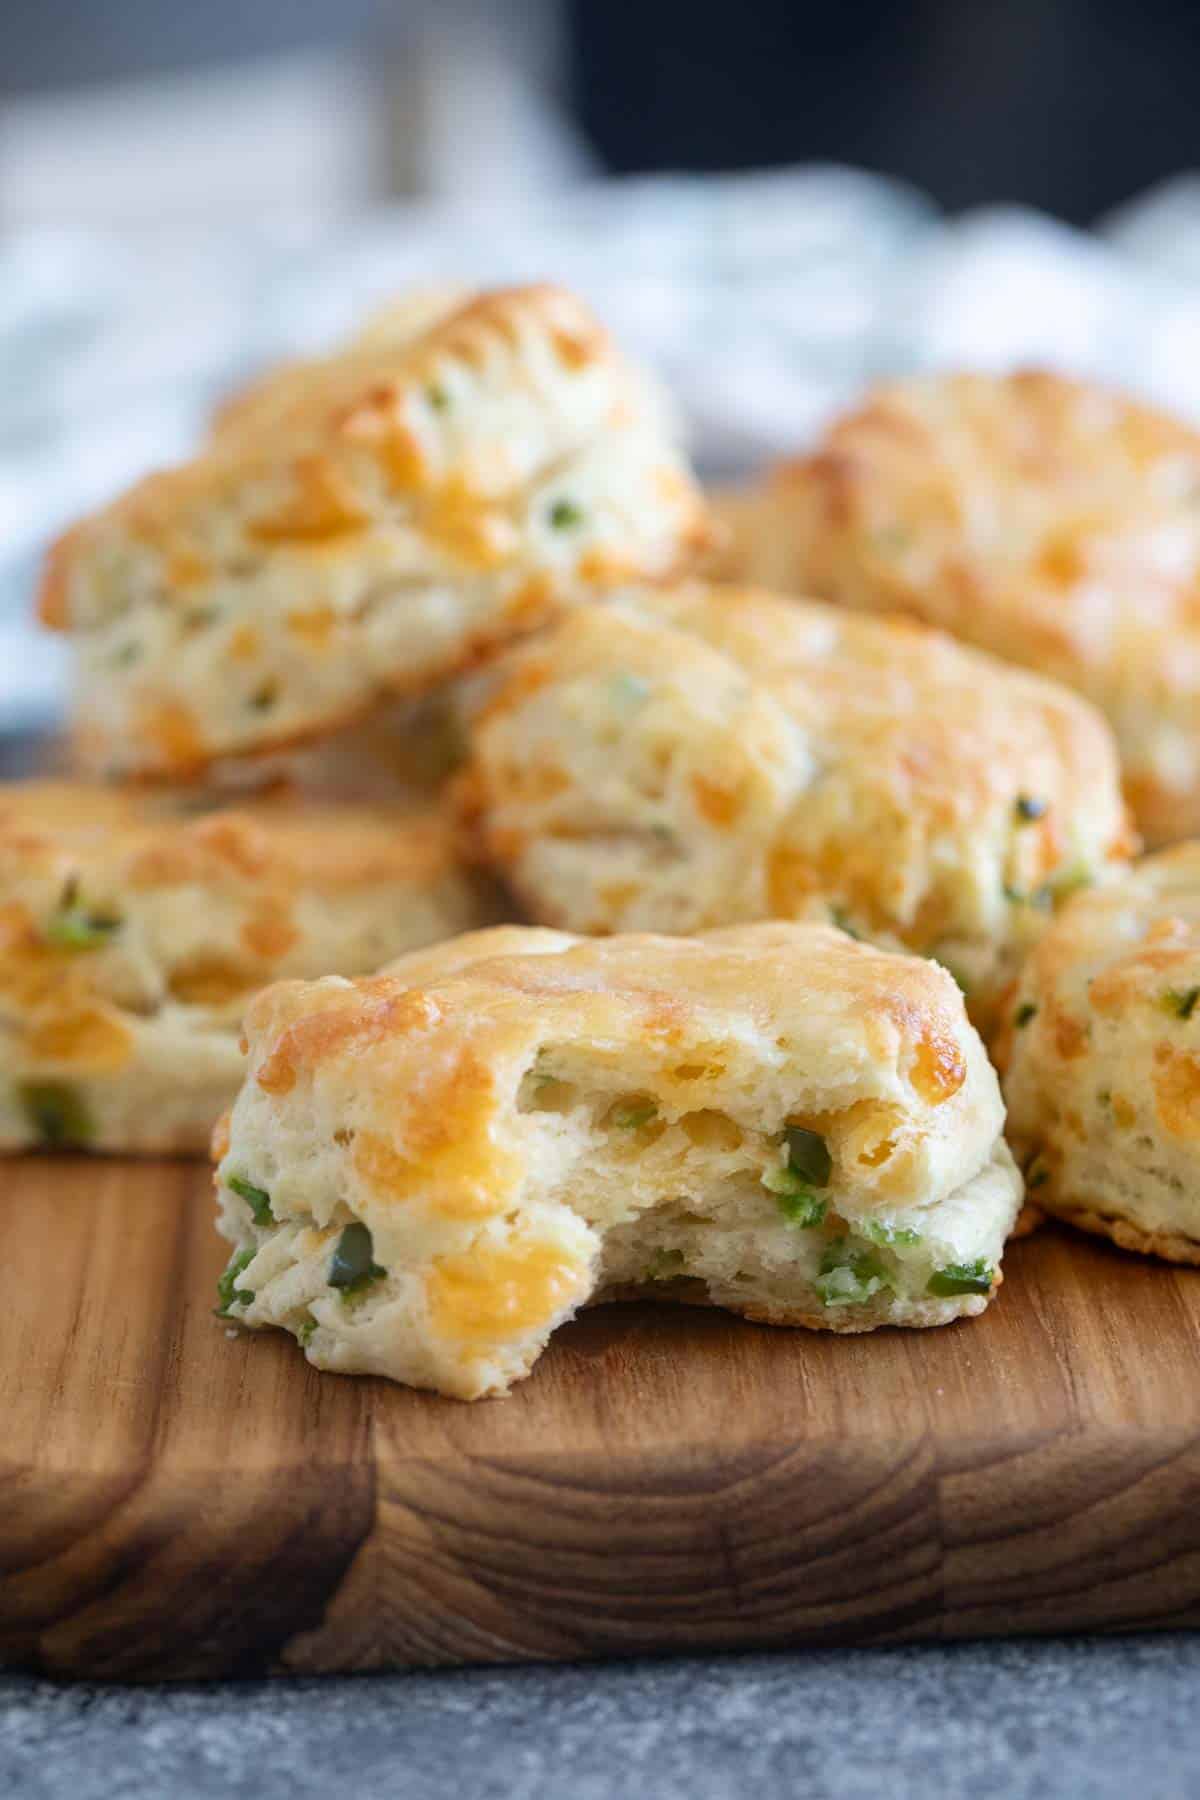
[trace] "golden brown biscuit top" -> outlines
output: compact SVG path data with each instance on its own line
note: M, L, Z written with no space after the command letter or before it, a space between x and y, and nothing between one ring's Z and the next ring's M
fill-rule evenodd
M442 979L480 962L515 955L529 956L558 954L571 947L575 940L570 934L548 928L511 924L499 924L461 933L451 938L408 952L377 972L380 977L394 978L411 987Z
M482 293L413 337L378 331L328 359L285 367L228 410L204 452L186 465L150 476L112 506L64 534L48 559L40 601L42 621L56 630L71 627L68 581L77 558L112 531L167 558L164 593L186 604L189 588L208 579L214 566L283 546L308 555L326 555L367 525L380 494L401 506L423 503L422 529L450 556L477 565L499 558L506 544L503 502L531 478L538 435L522 429L530 411L570 404L565 397L587 373L603 366L609 375L608 423L626 424L637 409L637 384L587 307L564 290L542 285ZM453 388L470 382L498 357L505 362L506 424L490 406L482 420L468 393L459 405ZM120 566L102 572L102 587L123 588Z
M1200 489L1200 435L1180 422L1115 392L1047 372L1026 370L1002 378L969 372L884 383L858 408L833 423L816 453L779 467L779 482L818 475L829 483L828 500L835 523L869 523L901 533L906 523L966 534L1004 561L1040 550L1046 574L1066 577L1070 546L1082 549L1090 535L1194 504ZM1050 541L1034 529L1058 523ZM879 551L902 548L898 540Z
M852 556L859 578L871 581L877 603L907 608L1000 650L1002 634L1021 661L1068 656L1087 666L1119 651L1137 654L1132 619L1191 631L1200 616L1200 435L1162 414L1097 386L1028 370L1002 378L972 373L925 377L881 386L861 407L833 424L816 452L776 470L771 492L786 510L795 503L797 578L826 595L852 576L840 556Z
M432 952L423 954L420 986L392 975L348 983L280 983L256 997L245 1019L245 1037L263 1051L255 1079L267 1092L285 1094L302 1078L369 1050L385 1052L398 1104L408 1109L436 1066L454 1066L467 1086L491 1091L497 1067L543 1043L586 1040L617 1065L633 1045L653 1056L662 1080L696 1096L737 1086L731 1069L753 1041L756 1056L769 1040L780 1060L807 1052L817 1069L828 1063L831 1081L851 1088L864 1080L863 1061L905 1070L914 1108L936 1108L956 1096L966 1080L975 1041L953 979L933 962L881 952L822 925L774 923L737 927L685 939L646 935L572 940L558 953L498 956L463 968L452 941L444 948L449 973L439 980ZM848 1064L838 1068L838 1048L853 1050Z
M409 290L379 308L342 347L342 352L393 349L406 345L470 302L472 291L460 284L447 284ZM214 436L245 429L252 423L278 418L293 400L296 385L321 365L303 359L277 364L229 394L215 408L211 423Z
M231 808L226 801L197 812L195 802L148 790L109 788L73 782L32 781L0 787L0 884L11 891L26 879L102 877L106 890L196 885L215 890L261 888L333 893L401 884L424 886L453 868L455 859L449 831L434 817L394 816L388 809L353 806L310 807L297 798L264 796Z
M954 640L900 616L873 618L753 590L697 587L646 599L646 607L725 653L805 723L844 722L879 740L880 751L902 733L907 745L904 773L916 784L942 787L955 812L975 805L974 784L1005 776L1037 755L1093 776L1097 751L1110 747L1102 723L1089 708L1056 684L986 660ZM1006 756L994 761L996 739L1004 738Z
M1021 883L1031 891L1070 860L1072 822L1085 815L1098 794L1106 811L1117 790L1116 752L1104 721L1087 703L1053 682L993 660L908 619L864 616L816 602L785 599L754 589L692 584L660 592L638 591L627 608L593 609L566 617L547 641L523 653L483 714L484 721L520 704L542 684L607 670L620 661L623 635L629 633L630 653L649 622L688 633L663 655L664 672L685 681L692 698L727 691L731 681L748 675L758 697L771 696L805 732L819 754L823 745L853 755L862 781L888 787L897 813L913 819L913 832L941 826L979 830L999 810L1019 841ZM1104 854L1120 861L1136 844L1123 816ZM771 734L763 732L762 756L780 754ZM762 715L747 712L741 731L747 735ZM1014 808L1023 802L1030 816L1016 821ZM710 814L723 803L714 793Z

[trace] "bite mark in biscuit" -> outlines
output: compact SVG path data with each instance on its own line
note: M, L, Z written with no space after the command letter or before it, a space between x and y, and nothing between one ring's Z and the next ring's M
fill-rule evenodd
M857 1332L885 1323L928 1326L980 1311L998 1287L1000 1251L1020 1205L1020 1181L999 1137L1002 1115L995 1078L949 977L929 963L872 950L821 926L763 924L687 940L641 936L594 942L519 926L474 934L408 957L375 980L280 984L257 997L247 1013L248 1079L217 1141L220 1228L235 1246L222 1295L225 1317L290 1330L319 1368L377 1373L465 1398L503 1391L531 1367L555 1327L582 1305L613 1292L673 1293L686 1281L701 1297L759 1320Z

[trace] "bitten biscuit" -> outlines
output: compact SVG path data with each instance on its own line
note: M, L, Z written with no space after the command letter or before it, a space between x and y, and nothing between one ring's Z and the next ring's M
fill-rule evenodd
M40 599L43 622L71 633L77 660L76 739L85 768L155 776L188 776L219 758L269 749L333 730L388 694L418 695L501 643L620 579L662 577L705 541L701 502L682 455L666 431L660 397L624 361L582 303L558 289L538 287L485 293L413 336L377 329L326 361L286 368L232 405L195 461L149 479L66 534L50 554Z
M236 1246L219 1288L223 1315L247 1325L287 1328L320 1369L373 1373L465 1398L501 1393L529 1371L554 1328L590 1300L634 1291L705 1300L765 1322L855 1332L887 1324L930 1326L982 1311L998 1285L1001 1250L1020 1206L1021 1181L1000 1135L1004 1115L996 1079L951 978L933 964L868 948L825 926L766 924L685 939L645 936L586 941L546 932L489 932L397 964L386 978L277 984L248 1009L249 1073L230 1117L217 1131L220 1231Z
M1063 895L1120 867L1130 847L1113 743L1102 718L1068 690L992 660L907 621L864 619L835 608L740 590L698 586L635 594L566 618L538 641L505 659L472 728L472 753L456 795L468 832L482 857L504 875L531 918L578 931L662 930L684 932L763 917L828 919L874 941L935 956L958 975L981 1027Z
M1152 844L1200 832L1200 435L1170 418L1101 388L1043 373L1025 372L1002 378L982 375L930 376L883 386L828 430L815 453L779 468L756 493L719 497L716 510L728 530L719 573L868 610L905 611L1004 658L1058 678L1093 700L1114 726L1136 824Z
M1026 1167L1031 1198L1039 1207L1124 1246L1200 1265L1200 844L1187 844L1144 860L1127 878L1100 892L1077 896L1045 935L1026 966L998 1051L1005 1064L1012 1144Z
M189 813L164 797L36 781L0 789L0 1151L40 1146L147 1152L204 1151L215 1119L235 1094L243 1069L238 1039L242 1011L254 991L279 976L372 972L401 952L486 920L492 903L459 869L442 825L357 806L329 810L261 800L240 809Z

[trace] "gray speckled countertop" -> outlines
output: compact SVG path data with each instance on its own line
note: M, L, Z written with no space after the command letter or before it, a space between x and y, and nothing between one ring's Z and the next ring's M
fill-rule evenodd
M1130 1800L1173 1800L1200 1794L1200 1635L851 1651L168 1688L67 1687L0 1675L0 1794L22 1800L116 1800L157 1795L292 1800L343 1794L366 1800L670 1800L800 1795L820 1800Z

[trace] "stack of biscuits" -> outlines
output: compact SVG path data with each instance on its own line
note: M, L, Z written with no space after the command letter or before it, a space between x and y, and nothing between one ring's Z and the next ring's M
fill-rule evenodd
M488 881L465 864L438 792L455 754L455 682L490 652L624 578L663 579L700 543L701 503L655 388L626 363L579 301L550 288L430 296L396 307L327 359L284 368L227 404L192 462L153 477L67 533L49 555L40 599L43 622L70 635L76 674L69 758L79 779L14 787L0 798L2 1138L8 1146L68 1145L114 1151L201 1152L241 1081L240 1022L252 994L274 980L370 976L400 954L502 917Z
M715 1304L760 1321L846 1332L944 1324L987 1307L1024 1200L1133 1248L1200 1262L1200 846L1134 856L1200 828L1200 438L1115 396L1045 375L929 378L881 389L809 454L738 493L703 497L681 448L670 403L569 293L536 287L405 300L327 357L279 369L224 407L198 454L70 530L48 557L40 611L76 653L69 777L0 792L0 1144L134 1153L215 1150L219 1229L234 1247L218 1291L225 1321L287 1330L318 1368L373 1373L465 1398L505 1392L581 1305L630 1294Z

